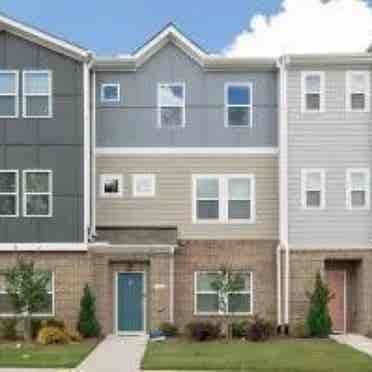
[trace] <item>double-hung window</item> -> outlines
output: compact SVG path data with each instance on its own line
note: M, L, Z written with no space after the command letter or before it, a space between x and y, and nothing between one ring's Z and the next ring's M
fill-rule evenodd
M348 71L346 74L346 107L347 111L353 111L368 112L370 109L370 73L367 71Z
M252 175L193 175L193 223L253 223L255 219L255 177Z
M302 95L301 106L302 112L323 112L325 104L324 92L325 82L324 72L312 72L306 71L302 73L302 85L301 89L302 91Z
M32 71L23 71L23 117L28 118L52 118L52 71L34 70Z
M105 83L101 85L101 102L104 103L119 103L120 101L120 84L118 83Z
M52 217L52 172L49 170L25 170L23 173L23 213L25 217Z
M19 76L18 71L6 70L0 70L0 118L17 118L19 114Z
M370 209L370 173L369 169L348 169L346 172L346 205L347 209Z
M199 272L195 272L194 287L194 302L195 314L202 315L222 315L226 313L238 315L248 314L252 314L253 310L253 276L251 272L235 272L241 282L241 288L235 292L230 292L226 298L223 298L223 294L218 292L215 288L214 283L220 275L218 272L204 271Z
M325 208L325 171L322 169L303 169L301 173L301 181L302 185L301 190L302 207L306 209L321 209Z
M253 117L252 106L253 108L252 99L252 83L227 83L225 86L225 127L252 127Z
M18 171L16 170L1 170L0 173L0 217L17 217L18 215L19 194Z
M185 101L185 83L159 83L158 86L158 126L162 128L175 128L184 127L186 122Z

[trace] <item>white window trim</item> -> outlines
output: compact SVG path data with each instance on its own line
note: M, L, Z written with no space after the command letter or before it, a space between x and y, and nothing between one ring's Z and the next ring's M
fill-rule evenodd
M138 198L151 198L155 197L156 193L156 175L154 174L133 174L132 177L132 193L133 197ZM151 183L152 187L151 188L151 192L139 192L137 189L137 183L141 181L143 179L151 179Z
M47 293L52 295L52 312L50 313L42 313L32 314L32 317L38 318L41 317L51 317L55 316L55 274L52 270L52 272L50 272L52 277L51 280L51 291L47 291L49 292ZM6 318L7 317L21 317L22 315L23 314L11 313L1 313L0 311L0 318L2 317ZM6 290L4 290L0 289L0 293L3 294L7 294Z
M218 312L198 312L198 305L197 298L199 294L217 294L217 291L198 291L197 287L198 275L201 274L209 274L218 273L218 270L202 270L200 271L195 271L194 274L194 315L203 316L221 316L230 315L237 316L252 315L254 312L253 305L254 307L254 297L253 276L253 272L248 270L236 270L237 273L242 274L250 274L250 291L245 290L243 291L238 291L230 292L229 294L250 294L250 312L235 312L231 313L231 312L224 313L220 308Z
M23 184L22 182L23 188L23 216L29 218L49 218L53 216L53 171L51 170L32 169L23 170ZM45 173L49 174L49 192L26 192L26 187L27 173ZM49 213L46 215L36 215L27 213L27 195L47 195L49 199Z
M325 112L325 72L323 71L302 71L301 74L301 112L306 113L321 113ZM306 80L308 75L318 75L320 78L320 90L321 91L317 92L306 91ZM306 102L306 94L317 94L319 93L320 95L320 105L319 110L311 110L307 109Z
M370 73L369 71L357 70L354 70L350 71L346 71L346 98L345 96L346 104L346 111L349 112L369 112L370 110ZM352 86L352 78L354 74L361 75L363 75L365 79L365 90L362 92L354 92L357 93L363 93L365 97L365 108L363 109L353 109L352 106L351 94L353 93L351 88Z
M326 174L325 169L313 168L307 168L305 169L301 169L301 204L303 209L310 210L321 210L325 209L326 205ZM307 191L320 191L320 207L311 207L307 206ZM320 173L320 189L307 189L306 185L307 183L307 176L312 173Z
M120 83L104 83L102 84L101 85L101 96L100 94L101 103L119 103L121 100L121 90ZM105 98L104 92L106 87L116 87L117 89L118 94L116 98L110 99Z
M225 128L253 128L253 82L226 82L224 88L225 96L224 108ZM248 87L250 90L250 104L240 104L236 105L232 104L229 104L228 95L228 91L230 87ZM245 107L250 108L250 113L249 122L245 125L231 125L229 122L229 115L228 115L230 107Z
M161 109L164 107L175 107L182 108L182 121L181 126L166 127L165 129L170 129L185 128L186 124L186 83L184 82L159 82L157 85L157 106L158 128L163 128L161 118ZM161 98L161 87L163 86L173 87L176 86L182 86L183 92L183 104L181 105L162 105Z
M348 168L346 171L346 209L351 210L369 210L370 208L370 170L367 168ZM352 191L365 191L366 193L366 202L365 206L361 207L353 207L352 204L352 200L351 195ZM352 189L352 173L363 173L366 177L366 187L362 189Z
M53 85L53 75L51 70L23 70L22 91L22 106L23 118L29 118L48 119L53 118L53 91L52 93ZM33 93L26 93L25 86L26 75L38 74L43 73L48 74L48 86L49 94ZM27 115L27 97L36 97L34 96L48 97L48 115Z
M10 169L8 170L0 170L0 173L11 173L15 174L16 190L15 192L0 192L0 195L4 196L16 196L16 213L12 215L1 215L0 213L0 218L14 218L19 217L19 172L18 170Z
M15 70L0 70L0 74L13 74L15 78L15 92L13 93L1 93L0 96L4 97L15 97L15 111L14 109L15 114L13 115L0 115L1 120L2 119L11 118L18 118L19 116L19 71Z
M208 174L204 175L200 174L194 174L192 177L192 222L195 224L254 224L256 221L256 204L255 181L255 175L251 174L226 174L222 175L212 174ZM229 193L228 186L229 180L234 178L245 179L249 179L251 182L251 197L250 201L251 211L251 219L228 219L228 211ZM211 198L209 199L202 198L205 200L219 200L219 219L197 219L197 202L202 199L197 199L197 181L200 179L218 179L219 191L218 199Z
M116 174L106 173L104 174L100 174L100 192L99 194L101 198L110 199L114 199L121 198L123 197L124 189L124 178L122 174ZM105 193L104 190L105 178L107 177L119 179L118 180L119 193Z

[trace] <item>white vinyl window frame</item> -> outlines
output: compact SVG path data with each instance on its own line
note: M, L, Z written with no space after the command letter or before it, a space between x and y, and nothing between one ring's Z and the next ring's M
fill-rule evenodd
M156 178L155 174L133 174L132 177L132 193L133 197L138 198L151 198L155 197L156 193ZM142 181L147 181L151 182L151 187L149 191L147 192L142 191L138 190L138 186L140 182L144 182Z
M321 113L325 112L325 71L302 71L301 74L301 113ZM307 94L319 94L319 110L307 109L307 102L306 98ZM315 76L319 76L320 80L320 87L319 91L311 90L307 90L307 86L306 82L308 76Z
M226 82L224 88L224 126L227 128L253 128L253 82ZM229 96L228 92L230 87L241 87L248 88L250 92L250 104L229 104ZM249 120L246 125L233 125L229 123L229 107L238 107L249 108L250 110Z
M370 170L367 168L348 168L346 171L346 210L370 210ZM352 191L365 191L365 205L360 207L356 207L352 205ZM365 185L360 188L353 188L352 181L352 173L362 173L365 177Z
M22 76L22 108L23 118L27 118L48 119L53 118L53 92L52 94L53 86L53 75L51 70L24 70ZM32 75L34 74L47 74L48 78L48 94L42 93L34 93L26 92L26 80L28 75ZM48 115L29 115L27 112L27 97L48 97Z
M186 124L186 82L159 82L157 85L157 120L158 128L174 129L181 128L185 128ZM180 126L162 127L162 117L161 112L162 108L173 108L171 107L182 108L182 122ZM183 93L183 97L182 104L178 105L163 104L162 100L161 91L161 87L182 87Z
M219 310L215 312L208 312L198 311L198 295L203 294L207 294L218 295L218 292L213 290L205 291L198 290L198 278L199 274L217 274L220 272L216 271L203 270L201 271L194 271L194 315L203 316L221 316L228 315L239 316L252 315L254 311L253 307L254 305L254 294L253 271L239 270L235 272L244 275L249 275L250 279L250 290L243 290L239 291L229 292L229 295L234 294L245 294L250 295L250 312L230 312L224 313L223 309L219 308ZM228 303L227 304L227 308L229 308ZM219 298L219 303L221 300Z
M301 205L303 209L310 210L321 210L325 209L326 205L326 173L325 169L309 168L301 169ZM308 198L307 194L312 191L320 191L320 206L308 206ZM319 188L314 187L310 188L307 187L307 179L310 174L320 174L320 183Z
M353 70L346 72L346 98L345 96L346 104L346 111L351 112L370 112L370 72L361 70L359 71ZM357 94L355 93L364 94L365 104L364 109L353 109L352 104L352 94ZM359 75L364 77L365 85L363 91L358 91L360 90L353 91L352 85L353 75Z
M0 93L1 98L2 97L14 97L15 104L14 111L15 115L0 115L1 120L2 119L11 118L18 118L19 116L19 71L15 70L0 70L0 74L7 75L5 74L10 74L14 75L15 83L15 90L14 92Z
M99 183L100 181L99 190L99 195L101 198L108 199L113 199L122 198L124 194L124 176L121 174L114 174L107 173L103 174L100 174ZM116 193L106 193L105 190L105 185L106 181L110 178L115 178L118 182L118 192Z
M52 312L50 313L42 313L32 314L32 317L38 318L41 317L51 317L55 316L55 274L53 271L49 271L51 275L51 289L47 291L49 295L52 295ZM11 313L4 313L0 312L0 318L2 317L6 318L7 317L21 317L22 315L23 314ZM7 293L6 289L0 288L0 294L7 294ZM4 275L2 274L0 274L0 275Z
M0 213L0 218L14 218L19 217L19 171L17 170L11 169L9 170L0 170L0 174L3 173L11 173L15 174L16 190L15 192L1 192L0 190L0 196L15 196L16 201L15 206L16 210L14 211L17 213L10 215L1 215Z
M120 103L121 99L121 88L120 83L102 83L101 86L101 92L100 97L101 103ZM117 90L117 97L113 98L106 98L105 95L105 89L109 87L115 87Z
M251 174L204 174L194 174L192 177L192 222L195 224L254 224L256 221L256 197L255 193L256 185L255 175ZM235 199L229 199L229 191L228 184L230 179L246 179L250 180L250 188L251 192L250 199L241 199L244 200L250 200L250 219L229 219L228 209L229 207L229 200L237 200ZM219 219L199 219L197 215L197 203L201 200L218 200L219 204ZM218 198L197 198L197 181L203 179L217 179L219 187Z
M23 217L32 218L51 218L53 215L53 170L29 169L25 169L27 170L23 170L23 174L22 176L23 180L22 184L23 188ZM48 214L44 215L40 215L30 214L27 213L27 197L28 195L40 196L44 196L42 195L48 196L48 203L49 209ZM48 174L48 192L27 192L27 174L31 174L33 173L44 173Z

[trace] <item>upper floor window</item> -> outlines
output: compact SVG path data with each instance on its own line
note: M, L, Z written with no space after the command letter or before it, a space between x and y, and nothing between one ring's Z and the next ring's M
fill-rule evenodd
M45 71L36 70L32 71L23 71L23 117L28 118L52 118L52 75L51 71Z
M242 223L253 223L255 219L255 179L253 175L195 175L193 178L193 218L194 223L203 222Z
M120 84L118 83L105 83L101 85L101 102L104 103L116 103L120 102Z
M370 174L369 169L348 169L346 173L346 203L347 209L370 209Z
M186 122L185 105L185 83L159 83L158 86L158 126L166 128L173 128L184 127Z
M133 176L133 196L136 197L154 197L155 195L155 184L156 178L154 174L136 174L134 175Z
M311 72L307 71L302 73L302 88L301 86L302 93L301 108L303 112L320 112L324 111L324 84L324 72Z
M225 126L238 127L252 127L252 83L227 83L225 87Z
M25 217L52 217L52 171L48 170L23 170L23 212Z
M368 71L348 71L346 74L346 109L349 111L357 111L368 112L370 104L370 75Z
M0 217L18 217L18 187L19 189L18 180L18 170L1 170L0 173Z
M119 174L102 174L100 177L100 195L101 197L110 198L115 198L122 197L123 195L123 175Z
M303 208L310 209L323 209L325 206L325 171L322 169L303 169L301 176L302 187L301 194L302 204Z
M19 78L18 71L0 70L0 118L17 118L19 114L18 102L19 96L18 90L19 88Z

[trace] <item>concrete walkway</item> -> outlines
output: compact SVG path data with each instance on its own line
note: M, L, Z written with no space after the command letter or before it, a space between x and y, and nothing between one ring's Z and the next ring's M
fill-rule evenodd
M78 372L135 372L140 371L140 363L145 350L147 340L145 337L137 336L128 337L108 336L89 356L76 370Z
M372 357L372 339L366 337L361 335L353 334L343 334L341 335L334 335L330 336L330 338L341 344L344 344L349 346L355 349Z

